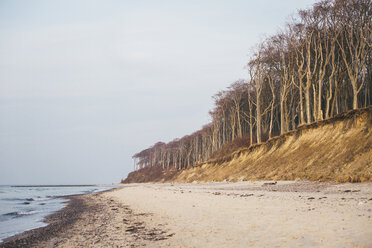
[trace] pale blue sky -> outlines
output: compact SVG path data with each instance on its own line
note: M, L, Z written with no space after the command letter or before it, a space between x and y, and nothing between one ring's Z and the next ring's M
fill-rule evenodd
M213 107L212 95L228 86L237 79L248 77L244 67L252 47L267 35L274 34L297 9L309 7L316 1L310 0L268 1L162 1L66 0L56 1L42 0L0 0L0 184L48 184L117 183L133 169L131 155L159 141L168 141L196 131L209 121L208 111Z

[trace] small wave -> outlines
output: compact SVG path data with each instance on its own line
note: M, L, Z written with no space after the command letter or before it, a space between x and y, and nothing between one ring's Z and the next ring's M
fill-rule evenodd
M24 211L16 212L10 212L2 215L2 216L7 217L17 218L19 217L31 215L38 213L38 211L32 210L33 211L22 212Z
M18 213L20 216L31 215L35 214L40 212L41 211L32 210L31 211L23 212L18 212Z
M36 200L33 198L4 198L0 200L9 201L20 201L24 202L22 201L30 202Z
M28 198L24 199L27 200L22 203L23 205L27 205L31 204L32 200L33 201L35 200L32 198Z
M23 198L4 198L1 200L10 201L24 201L27 199Z
M17 216L18 214L18 212L10 212L8 213L2 215L4 216Z
M32 201L38 202L43 201L49 200L52 198L48 197L41 197L39 196L31 199L34 199Z

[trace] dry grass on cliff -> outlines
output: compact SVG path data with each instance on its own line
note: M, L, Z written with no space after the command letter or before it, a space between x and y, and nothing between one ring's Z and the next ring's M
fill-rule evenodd
M230 181L251 180L293 180L300 179L343 182L359 182L372 180L372 107L354 111L350 111L331 119L303 126L284 135L276 137L265 143L240 150L229 156L210 161L201 166L182 171L174 180L183 182L204 181L221 181L226 180Z

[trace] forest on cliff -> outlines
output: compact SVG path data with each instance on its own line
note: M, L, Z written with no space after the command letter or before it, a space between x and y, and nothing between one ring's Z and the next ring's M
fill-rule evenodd
M215 107L210 112L212 121L194 133L167 143L159 142L150 147L133 155L135 170L150 166L160 166L164 169L170 168L181 169L189 168L207 161L212 158L217 158L228 154L240 147L247 147L256 143L261 143L275 136L281 135L302 125L324 120L346 111L371 105L372 97L372 4L371 0L325 0L317 3L308 9L301 10L276 34L269 36L255 47L246 66L248 77L234 82L226 89L214 95Z

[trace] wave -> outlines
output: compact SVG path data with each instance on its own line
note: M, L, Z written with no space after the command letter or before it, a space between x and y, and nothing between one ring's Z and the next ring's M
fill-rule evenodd
M17 216L18 214L18 212L12 212L4 214L1 216Z
M21 211L19 212L15 211L17 212L11 212L4 214L0 215L0 222L23 217L25 216L29 216L38 213L38 211L33 211L25 212Z
M33 198L4 198L0 200L9 201L28 201L30 202L36 200Z
M24 201L27 199L25 198L3 198L0 200L9 201Z
M9 217L16 218L24 216L32 215L38 213L39 213L39 211L33 210L25 212L24 211L20 211L10 212L2 215L0 216Z

